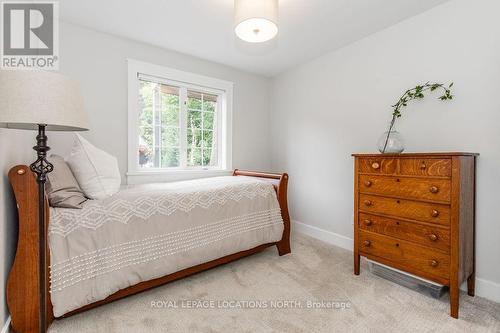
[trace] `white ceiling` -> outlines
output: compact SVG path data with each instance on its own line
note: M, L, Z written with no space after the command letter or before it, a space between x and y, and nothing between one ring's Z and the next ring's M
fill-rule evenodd
M449 0L280 0L279 34L275 40L261 45L251 44L240 41L233 32L233 0L61 0L60 5L60 15L62 20L112 34L129 38L224 64L247 71L269 76L273 76L304 62L341 47L398 22L427 10Z

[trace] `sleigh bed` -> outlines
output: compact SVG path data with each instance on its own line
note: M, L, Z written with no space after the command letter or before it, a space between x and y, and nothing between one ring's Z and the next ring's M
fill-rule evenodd
M127 188L107 199L87 201L82 209L49 208L46 200L46 249L47 257L46 275L47 325L58 317L66 317L86 310L232 261L276 245L280 256L290 252L290 221L287 204L287 191L288 175L235 170L232 176L174 183L152 184ZM17 332L37 332L39 307L38 258L38 229L37 184L28 167L21 165L10 169L9 177L16 199L19 217L19 232L16 256L7 282L7 302L12 319L11 326Z

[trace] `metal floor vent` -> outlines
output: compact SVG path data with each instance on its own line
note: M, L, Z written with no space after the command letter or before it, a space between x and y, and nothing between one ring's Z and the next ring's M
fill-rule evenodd
M441 285L425 280L421 279L400 271L378 263L368 260L370 272L375 275L400 285L405 287L416 291L422 294L438 299L442 297L444 293L448 290L448 287Z

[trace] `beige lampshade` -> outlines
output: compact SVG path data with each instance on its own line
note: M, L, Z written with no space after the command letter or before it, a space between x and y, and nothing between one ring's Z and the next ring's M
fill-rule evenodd
M89 129L87 115L84 110L83 99L77 82L63 75L51 72L24 70L13 71L9 70L0 70L0 123L9 128L20 129L28 129L37 130L39 124L47 125L46 130L51 131L81 131Z
M235 33L242 40L253 43L265 42L275 37L278 32L278 0L234 0L235 26Z

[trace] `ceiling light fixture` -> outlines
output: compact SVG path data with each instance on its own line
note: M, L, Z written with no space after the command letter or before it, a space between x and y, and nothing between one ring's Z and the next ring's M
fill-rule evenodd
M278 34L278 0L234 0L235 20L235 32L238 37L243 40L252 43L258 43L267 41L272 39Z

